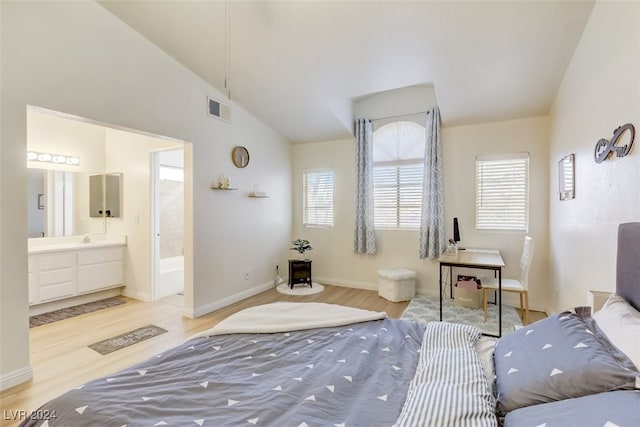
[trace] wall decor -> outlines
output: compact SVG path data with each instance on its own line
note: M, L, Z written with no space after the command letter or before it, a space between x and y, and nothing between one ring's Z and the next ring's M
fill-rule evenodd
M613 132L613 137L609 140L602 138L596 144L594 152L594 158L596 163L601 163L608 158L609 154L615 152L617 157L624 157L628 155L632 148L635 135L635 130L633 124L628 123L616 128ZM624 145L616 145L625 132L629 132L630 136L628 143Z
M575 198L575 154L571 154L564 157L559 161L558 166L559 188L559 200L569 200Z
M240 146L235 146L232 151L232 160L235 166L239 168L244 168L248 165L249 161L249 153L246 147Z

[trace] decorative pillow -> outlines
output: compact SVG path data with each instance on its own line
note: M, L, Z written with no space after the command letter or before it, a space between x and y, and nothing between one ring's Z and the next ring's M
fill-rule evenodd
M537 426L556 427L577 426L640 426L640 391L614 391L576 398L527 407L512 411L506 416L503 427Z
M627 357L610 344L606 337L598 331L592 318L583 319L572 313L564 312L542 320L504 336L498 341L494 355L498 412L503 415L515 409L527 406L583 396L612 390L632 390L640 386L640 374Z
M629 357L638 370L640 367L640 313L636 310L621 297L614 294L609 298L600 311L596 312L593 316L598 326L604 333L611 342L614 345Z

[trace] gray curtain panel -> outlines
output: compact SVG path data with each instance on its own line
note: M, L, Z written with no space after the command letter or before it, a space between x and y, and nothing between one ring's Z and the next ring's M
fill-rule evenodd
M373 128L371 120L367 119L358 119L355 124L356 144L356 203L354 237L354 253L376 254L376 242L374 222L373 175Z
M419 255L421 259L427 258L436 259L445 251L444 223L441 142L440 135L440 114L438 106L434 108L427 113L426 126L426 137L424 171L421 220L419 247Z

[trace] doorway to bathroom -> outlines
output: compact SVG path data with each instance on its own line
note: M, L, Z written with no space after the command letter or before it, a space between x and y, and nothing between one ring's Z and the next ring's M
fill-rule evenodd
M180 148L152 152L152 159L152 206L152 210L154 218L154 247L153 251L154 263L154 276L155 300L179 306L184 306L184 150Z

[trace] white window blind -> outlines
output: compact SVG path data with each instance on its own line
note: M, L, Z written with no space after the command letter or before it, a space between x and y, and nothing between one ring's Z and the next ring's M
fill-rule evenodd
M332 170L306 171L303 176L303 222L304 226L313 227L333 227L333 197L334 175Z
M420 225L425 146L425 127L412 122L401 121L384 125L374 132L373 151L374 167L373 171L374 189L374 208L375 228L380 229L419 229Z
M423 163L413 163L379 164L374 167L374 205L375 227L382 229L418 229L420 225L422 198Z
M497 230L528 231L528 176L529 156L527 152L507 155L479 156L476 160L476 230Z

